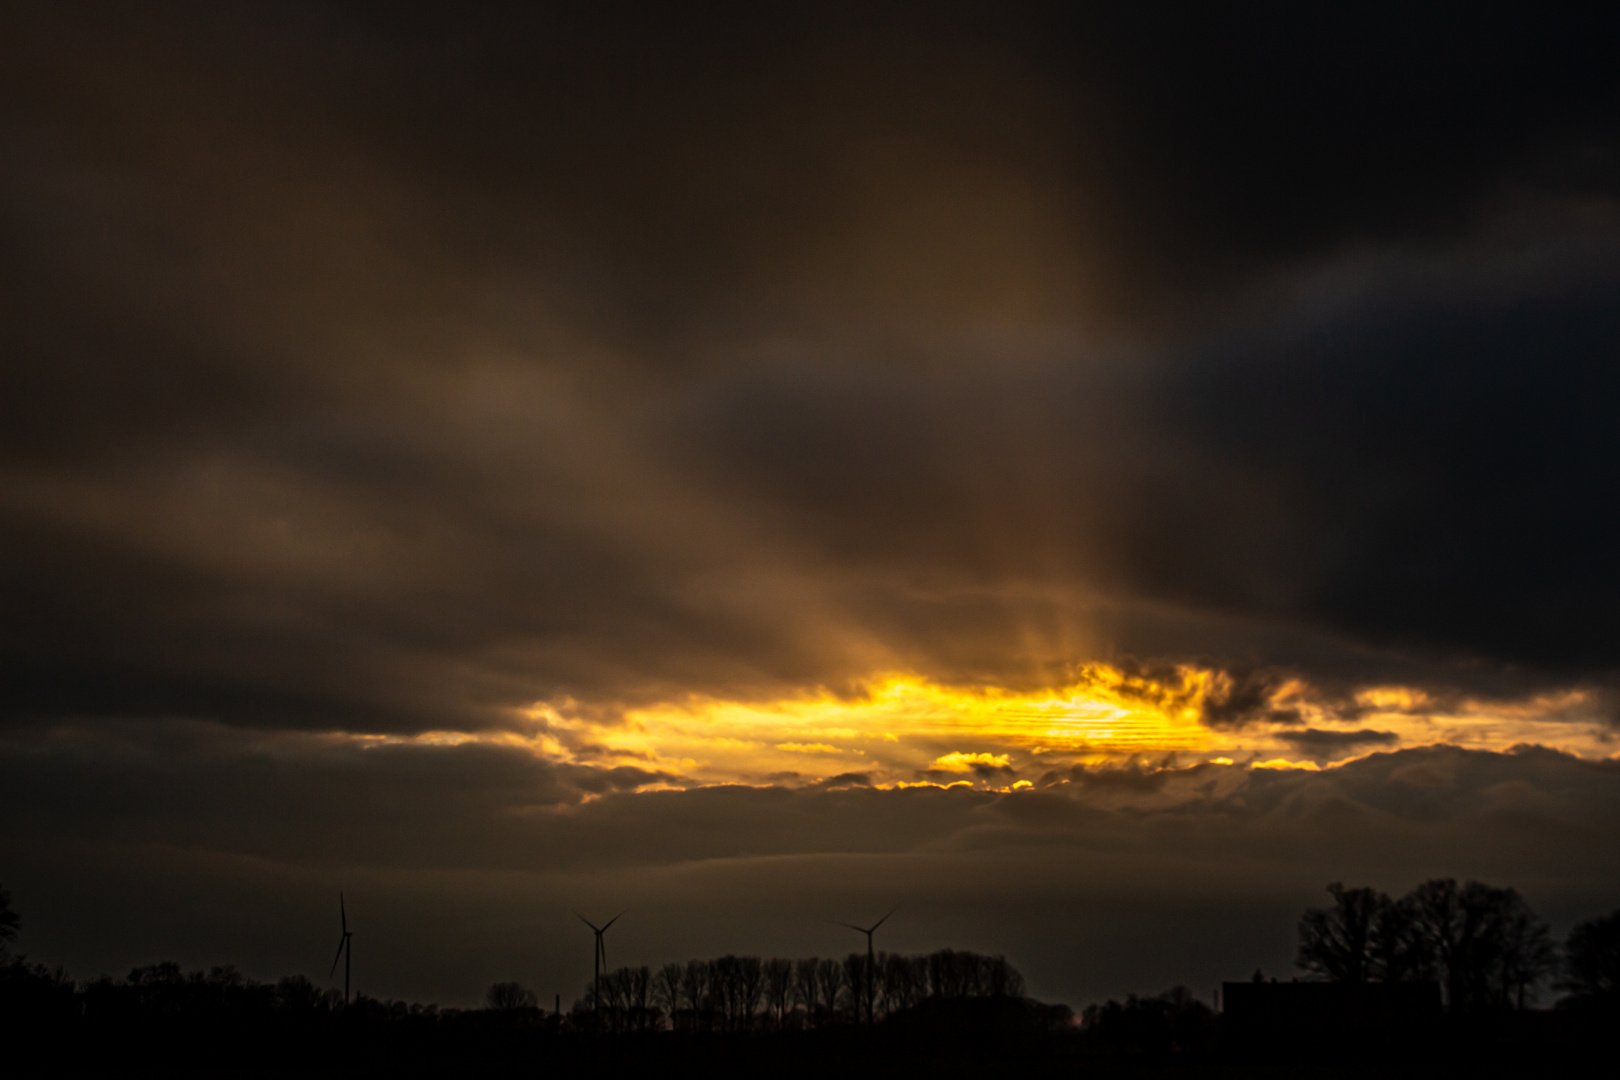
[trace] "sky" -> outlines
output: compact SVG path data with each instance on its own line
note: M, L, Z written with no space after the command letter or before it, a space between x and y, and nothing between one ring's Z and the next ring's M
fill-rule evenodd
M842 926L896 910L879 948L1005 953L1040 997L1074 1004L1267 972L1291 976L1296 919L1335 880L1398 892L1438 875L1516 886L1558 930L1620 904L1620 427L1620 89L1612 15L1471 4L189 4L21 3L0 14L0 877L15 896L27 954L87 978L163 959L327 979L341 889L353 920L358 991L468 1005L500 979L573 1001L590 973L589 919L627 912L607 940L614 965L722 954L843 955L863 942Z

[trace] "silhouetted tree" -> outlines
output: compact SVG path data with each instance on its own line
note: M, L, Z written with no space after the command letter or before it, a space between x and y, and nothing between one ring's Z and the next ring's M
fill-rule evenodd
M1523 1002L1527 989L1553 970L1556 957L1547 928L1514 890L1495 888L1475 881L1459 887L1454 879L1435 879L1419 885L1409 896L1415 922L1443 978L1448 1008L1458 1012Z
M1494 907L1495 929L1498 942L1495 952L1495 976L1499 983L1502 1004L1511 1003L1521 1010L1525 1007L1527 994L1533 986L1558 969L1558 952L1547 926L1512 888L1493 890L1490 900Z
M512 1011L538 1008L538 1000L535 992L514 981L509 982L499 982L491 985L486 993L486 1008L497 1011Z
M949 949L942 949L928 956L926 960L931 996L957 998L970 996L978 983L977 970L977 957L969 953L962 953Z
M1572 929L1565 943L1565 976L1562 986L1581 998L1620 996L1620 908L1606 915L1581 922Z
M760 958L752 956L738 957L737 980L738 1025L740 1030L752 1028L755 1016L760 1009L765 987L764 967Z
M1024 993L1024 982L1021 974L1002 955L986 958L983 968L984 974L983 990L989 997L1022 997Z
M676 1022L676 1013L680 1011L682 1003L682 983L684 971L683 966L677 963L665 963L659 970L653 981L652 996L657 1005L669 1015L672 1027Z
M780 958L772 958L764 963L764 992L767 1012L774 1014L774 1022L778 1028L784 1027L793 996L794 968L792 961Z
M816 983L818 991L817 1009L829 1020L836 1014L840 992L844 985L844 967L836 960L828 958L816 961Z
M1556 954L1546 927L1516 892L1472 881L1460 887L1452 878L1427 880L1398 902L1370 888L1349 889L1337 882L1327 887L1336 902L1328 909L1307 909L1299 926L1298 966L1335 981L1360 982L1372 979L1392 982L1441 977L1448 1007L1456 1012L1524 1004L1528 990L1555 968Z
M652 974L650 968L645 966L621 969L620 977L623 999L623 1007L626 1013L628 1028L639 1031L650 1030L657 1027L658 1015L652 1004Z
M710 993L724 1026L728 1030L737 1030L741 996L741 975L739 958L730 954L710 961L711 979Z
M1435 962L1443 970L1448 1006L1456 1009L1464 999L1467 987L1466 966L1471 944L1468 939L1472 931L1471 920L1464 910L1460 891L1454 879L1434 879L1417 886L1409 896L1415 922Z
M794 976L793 993L795 1005L803 1009L807 1017L813 1019L817 1009L819 998L817 975L819 964L818 958L811 957L797 960L794 964Z
M913 1006L924 996L925 988L918 988L911 959L903 955L879 952L877 960L878 969L879 1006L886 1013L892 1013Z
M851 1014L858 1020L870 1020L868 1005L868 991L871 984L868 978L868 962L866 954L852 952L846 956L842 964L842 981L849 1000Z
M1375 937L1380 915L1393 904L1388 896L1370 888L1347 889L1340 881L1326 886L1335 901L1330 908L1307 908L1299 925L1299 943L1296 965L1305 970L1339 982L1365 982L1372 976L1375 966Z
M1415 912L1415 903L1411 896L1382 905L1374 924L1371 943L1372 978L1386 982L1422 981L1432 979L1434 962L1432 952Z
M681 986L682 995L689 1013L689 1025L695 1028L707 1028L711 990L711 966L707 961L691 960L684 967Z

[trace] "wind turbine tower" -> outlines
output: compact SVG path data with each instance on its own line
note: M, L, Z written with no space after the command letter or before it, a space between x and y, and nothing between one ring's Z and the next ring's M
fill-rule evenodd
M875 1023L874 983L875 969L875 955L873 945L873 934L896 910L892 909L869 928L864 928L851 924L840 924L866 936L868 948L866 974L865 1000L868 1025Z
M344 982L344 1002L346 1007L349 1003L352 948L352 934L347 928L346 909L342 892L340 890L340 918L341 932L340 941L329 976L335 975L338 961L343 961L345 975Z
M622 911L599 928L577 912L576 916L594 931L595 943L593 961L593 1016L596 1027L600 1030L601 977L606 967L604 934L623 913Z

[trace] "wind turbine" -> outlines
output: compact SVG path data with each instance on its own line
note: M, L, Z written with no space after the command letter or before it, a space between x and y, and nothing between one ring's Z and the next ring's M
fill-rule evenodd
M344 985L344 998L345 1006L349 1004L350 990L350 972L352 953L351 941L352 933L347 929L346 909L342 892L340 890L340 915L341 933L340 942L329 977L335 974L338 961L343 960L345 974Z
M601 975L606 966L604 936L606 932L625 912L621 911L600 928L575 911L576 916L594 931L595 937L595 946L593 960L593 995L594 999L593 1016L599 1029L601 997Z
M864 928L851 924L844 923L840 925L864 934L867 938L868 950L866 977L866 997L867 1017L869 1025L874 1022L874 990L875 956L873 948L873 934L896 910L892 909L869 928Z

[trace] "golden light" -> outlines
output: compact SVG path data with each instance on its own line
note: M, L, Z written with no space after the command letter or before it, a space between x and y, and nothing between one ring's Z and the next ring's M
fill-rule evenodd
M907 673L875 677L858 693L840 696L821 690L777 701L732 701L700 696L626 711L610 720L545 704L527 710L530 731L491 737L527 745L544 756L593 765L626 765L664 774L681 783L809 783L841 777L885 787L931 782L944 772L956 783L1010 791L1063 773L1076 764L1199 762L1252 769L1314 771L1357 755L1441 742L1493 751L1531 742L1597 758L1614 753L1607 727L1596 717L1581 719L1586 698L1576 692L1508 702L1464 701L1441 713L1422 689L1392 686L1366 687L1353 696L1358 708L1344 710L1300 681L1280 682L1251 722L1221 729L1203 722L1207 704L1227 696L1232 680L1222 672L1185 665L1149 676L1104 664L1077 665L1063 686L1029 693L992 686L950 686ZM1374 741L1332 740L1333 732L1353 735L1370 726L1380 734ZM1331 737L1312 743L1299 737L1307 726ZM1301 751L1306 744L1333 747L1329 754Z
M970 772L977 766L1004 769L1010 766L1009 754L994 755L987 753L971 753L953 752L935 759L930 769L954 772Z

